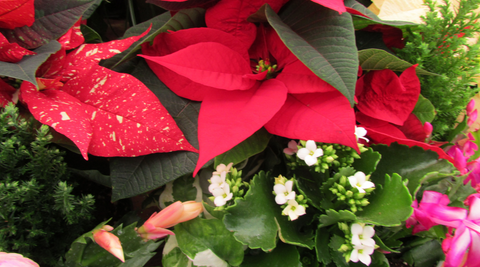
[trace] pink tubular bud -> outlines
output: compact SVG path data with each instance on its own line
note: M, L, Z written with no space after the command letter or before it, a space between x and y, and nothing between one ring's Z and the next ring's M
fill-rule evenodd
M467 125L470 126L477 120L478 113L476 109L472 112L471 112L469 116L467 121Z
M123 262L125 262L124 256L123 249L120 242L118 237L108 231L114 230L112 229L114 228L108 225L106 225L99 229L94 231L93 233L93 237L95 241L98 245L106 250Z
M427 137L427 138L431 136L433 129L433 127L431 123L427 122L425 122L424 127L424 131Z
M467 104L466 109L467 115L470 116L470 115L474 109L475 107L475 100L473 99Z

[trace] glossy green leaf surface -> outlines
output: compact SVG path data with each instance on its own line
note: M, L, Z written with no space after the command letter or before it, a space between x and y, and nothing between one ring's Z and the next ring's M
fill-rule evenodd
M412 113L417 116L417 117L422 123L423 124L426 122L432 122L435 117L436 113L435 112L435 108L431 102L427 99L421 95L419 95L419 98L415 107Z
M252 156L261 152L266 148L270 139L272 135L263 128L261 129L245 140L231 149L224 153L216 157L214 165L216 166L223 163L227 165L232 162L234 165L239 163L247 159Z
M299 267L303 266L300 260L300 255L295 247L284 243L279 243L275 249L269 253L264 253L262 252L256 255L246 255L244 262L239 266L244 267L271 267L284 266Z
M371 174L375 171L378 164L381 158L381 154L377 152L372 150L369 146L368 150L360 154L361 159L355 159L354 164L353 162L352 166L356 171L360 171L366 174L367 175Z
M188 266L188 265L190 261L186 255L182 252L180 248L176 247L175 248L171 250L168 254L163 255L162 260L162 265L165 267L181 267Z
M415 195L425 176L433 174L443 176L449 175L455 173L455 167L449 162L443 159L438 159L438 154L432 151L426 151L419 147L414 147L410 148L404 145L400 145L396 143L392 143L390 146L382 145L372 145L371 147L382 155L382 158L379 163L376 172L372 173L371 180L376 184L383 184L385 174L391 175L395 173L399 174L403 180L408 180L407 186L410 193L413 197Z
M179 224L175 226L175 233L179 247L187 256L193 259L197 253L210 249L217 256L226 261L231 265L236 266L240 264L243 260L244 254L242 244L235 240L232 233L227 230L221 220L215 219L209 219L209 220L197 218L196 219Z
M60 43L56 41L52 41L47 44L34 50L33 50L37 55L26 56L20 61L16 63L0 62L0 75L14 78L30 82L36 86L37 86L35 75L38 67L47 60L50 55L58 51L61 47Z
M268 21L278 34L287 47L314 73L319 77L334 87L344 95L349 101L352 106L357 77L358 63L353 24L350 16L347 11L341 14L317 4L309 0L294 0L285 5L279 17L268 5L265 12Z
M365 71L376 70L389 69L398 72L402 72L406 69L412 66L413 64L403 60L388 52L384 50L371 48L358 51L358 55L360 67ZM416 70L417 75L438 75L433 73L429 72L417 67Z
M289 221L287 216L280 215L282 211L280 205L276 204L273 192L273 178L261 171L252 179L251 186L244 199L237 199L234 205L227 209L228 214L224 216L224 223L228 230L233 231L235 238L243 244L247 245L251 248L260 248L266 252L276 247L277 239L277 231L281 240L285 243L293 244L304 247L313 248L314 243L313 238L313 233L301 233L302 217L295 221Z
M396 226L401 225L402 222L409 218L413 211L412 205L412 198L406 186L403 184L402 177L395 173L391 177L387 174L385 177L385 181L382 189L378 186L368 199L370 204L364 207L363 210L356 213L358 221L384 226Z
M170 153L159 153L133 158L112 158L110 162L112 185L112 201L133 196L144 193L159 187L182 176L193 172L198 158L198 154L192 152L178 151ZM157 96L173 118L188 140L193 146L198 147L197 134L197 126L198 114L200 107L200 103L193 102L177 96L171 91L156 77L142 59L132 74L141 81Z

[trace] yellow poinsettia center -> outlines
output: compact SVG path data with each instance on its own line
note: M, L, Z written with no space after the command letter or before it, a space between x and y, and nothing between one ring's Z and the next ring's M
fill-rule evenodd
M272 65L270 61L268 59L266 60L260 60L259 59L258 64L256 67L256 71L259 73L266 71L267 71L267 75L266 79L274 78L277 66L278 65L274 64Z

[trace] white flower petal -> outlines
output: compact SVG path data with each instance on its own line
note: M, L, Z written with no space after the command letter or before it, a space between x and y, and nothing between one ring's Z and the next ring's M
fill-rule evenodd
M358 247L358 245L362 245L362 243L358 235L353 235L352 238L351 242L353 245L357 245Z
M214 203L217 206L222 206L226 204L226 200L222 197L224 196L217 196L216 198L215 196Z
M351 229L352 235L357 235L357 236L363 233L363 226L357 223L355 223L351 225Z
M292 210L289 210L288 213L288 215L292 221L298 219L298 216L296 212Z
M358 255L358 251L357 249L353 249L350 256L350 260L353 262L358 262L359 260Z
M374 188L375 186L375 184L374 183L369 181L365 181L361 186L361 188L365 189L370 188Z
M225 182L225 179L222 179L220 175L213 175L210 180L212 184L216 183L220 183Z
M298 205L295 210L295 213L299 216L306 214L305 207L300 205Z
M310 151L306 148L303 148L299 149L297 153L297 157L303 160L304 160L307 155L309 155Z
M323 156L323 150L321 149L316 149L314 153L313 152L313 157L319 158L317 157Z
M296 193L297 192L293 191L291 192L285 197L287 200L291 200L295 199L296 195Z
M275 200L278 205L282 205L286 203L287 201L287 199L284 194L277 194L275 198Z
M369 238L373 237L375 233L375 231L373 227L371 226L365 226L363 229L363 236Z
M285 194L283 193L287 192L287 187L286 189L285 185L280 184L276 184L275 186L274 184L274 191L277 195L281 194Z
M370 255L369 255L365 253L359 253L358 256L359 260L364 264L368 266L371 264L371 260Z
M370 247L374 247L375 245L375 240L371 238L365 238L361 240L361 243L365 246Z
M317 148L316 142L312 140L308 140L306 143L306 146L305 146L308 150L312 152L316 150Z
M349 177L348 178L349 182L352 187L357 187L357 180L355 176L351 176Z
M225 192L224 188L218 187L217 188L213 188L215 189L211 191L212 195L216 197L221 196L224 194L225 194Z
M357 183L362 184L366 181L366 175L362 172L356 172L354 176L356 177L357 181Z
M291 181L287 181L285 184L286 193L287 192L291 192L293 188L293 181L289 180Z
M317 158L310 155L307 155L304 160L305 160L305 163L309 166L311 166L315 164L316 162L317 164Z

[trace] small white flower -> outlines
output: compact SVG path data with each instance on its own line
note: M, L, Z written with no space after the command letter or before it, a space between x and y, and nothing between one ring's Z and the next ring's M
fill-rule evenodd
M352 240L352 244L360 246L361 245L365 246L374 247L375 246L375 242L373 238L372 237L374 236L375 232L374 228L371 226L366 226L363 224L355 223L351 225Z
M374 183L367 181L366 175L362 172L358 172L353 176L348 177L348 179L352 187L357 188L360 193L365 193L365 190L363 189L371 188L375 187Z
M359 260L364 264L368 266L371 264L371 260L370 256L374 251L374 247L361 245L355 245L353 250L352 251L350 256L350 260L354 262L358 262Z
M294 200L296 195L296 191L292 191L293 185L293 181L288 181L284 184L286 185L280 184L275 184L274 187L274 191L276 195L275 200L277 204L281 205L285 204L288 200Z
M298 149L298 144L295 140L291 140L288 144L288 147L283 150L284 153L288 155L292 155L296 153L297 153Z
M228 165L222 164L217 165L216 170L216 171L211 174L218 175L224 172L227 173L229 172L231 167L233 166L233 162L229 163Z
M288 215L292 221L297 219L300 216L306 214L305 207L298 204L295 200L292 199L287 201L288 205L287 206L282 212L283 215Z
M226 182L223 187L218 187L214 189L212 193L215 198L214 200L214 204L217 206L221 206L225 205L227 201L231 200L233 196L233 193L230 192L230 188L228 184Z
M365 137L367 133L366 129L362 127L359 127L355 126L355 135L358 143L358 139L362 139L366 141L367 142L369 142L369 140Z
M210 181L211 183L208 188L209 192L213 194L213 191L217 188L222 188L227 184L226 181L226 176L227 172L223 171L225 172L221 172L220 175L216 174L211 177Z
M316 143L312 140L308 140L306 143L306 147L298 150L297 155L300 159L304 160L307 165L310 166L315 165L313 164L317 163L317 158L323 155L323 151L322 149L317 147Z

